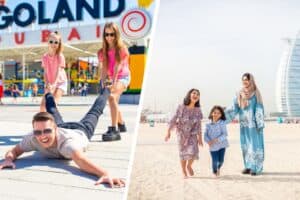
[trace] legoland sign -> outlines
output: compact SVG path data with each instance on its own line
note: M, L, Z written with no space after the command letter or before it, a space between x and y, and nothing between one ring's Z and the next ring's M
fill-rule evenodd
M36 6L26 3L20 3L12 10L8 7L4 5L0 6L0 30L6 28L14 23L18 26L25 27L31 24L37 20L39 25L55 23L62 19L66 19L70 22L79 21L83 20L83 11L87 12L92 18L96 19L100 19L100 0L93 0L93 4L89 4L86 0L75 0L75 13L73 13L67 0L59 0L58 2L53 16L46 16L46 6L47 6L45 1L38 1ZM111 0L103 0L103 10L102 10L104 18L119 16L125 9L125 0L117 0L117 7L112 10ZM22 14L27 12L27 17L24 19Z
M13 9L11 9L7 6L0 6L0 49L29 46L39 45L47 40L49 33L54 30L58 30L61 34L64 42L73 43L89 42L101 40L102 27L104 26L105 21L111 21L110 17L116 19L115 22L119 25L122 35L128 39L133 40L137 40L145 37L150 32L152 21L151 16L147 10L138 8L126 10L125 0L115 0L113 6L110 0L102 0L102 5L100 0L90 0L91 4L86 0L59 0L52 16L46 15L50 12L45 12L47 5L51 0L47 1L33 1L37 4L34 6L28 3L20 3ZM25 30L29 25L34 24L38 26L47 25L55 25L61 20L67 20L67 22L74 22L87 21L83 18L87 17L82 13L89 14L89 17L95 20L95 24L89 25L82 23L76 23L76 25L72 25L68 23L65 27L44 29L42 28L36 28L39 30ZM1 30L4 30L11 26L17 26L16 31L12 31L1 35ZM104 19L102 23L96 23L102 16ZM70 3L71 1L76 3L75 7ZM73 9L69 8L71 4L73 7ZM23 29L25 31L19 31Z

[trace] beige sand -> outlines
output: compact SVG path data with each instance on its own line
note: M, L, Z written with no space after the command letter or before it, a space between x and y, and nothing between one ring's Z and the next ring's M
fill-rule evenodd
M240 173L243 168L242 158L239 140L239 124L233 124L228 125L229 138L230 146L227 150L225 157L225 162L221 172L221 178L215 179L211 172L211 160L207 145L200 149L200 159L194 163L195 177L183 180L179 163L178 151L175 133L172 134L171 140L167 143L164 142L164 136L167 129L167 124L156 124L155 127L151 127L147 124L141 124L140 128L131 178L128 199L142 200L145 199L198 199L203 200L207 199L222 200L228 199L237 200L263 200L267 199L284 200L300 200L300 124L277 124L273 122L266 123L265 134L265 158L264 171L263 175L255 177L244 175Z

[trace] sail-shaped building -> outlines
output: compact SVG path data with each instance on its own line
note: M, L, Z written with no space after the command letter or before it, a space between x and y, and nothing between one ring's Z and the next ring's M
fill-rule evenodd
M290 117L300 117L300 33L298 33L297 37L293 39L285 39L286 46L282 56L278 70L277 76L276 97L277 103L276 101L278 111L284 115Z

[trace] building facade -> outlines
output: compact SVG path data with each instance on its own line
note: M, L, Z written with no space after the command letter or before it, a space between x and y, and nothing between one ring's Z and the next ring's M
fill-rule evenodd
M277 79L276 95L277 101L277 106L278 112L282 113L282 115L290 117L300 117L300 32L295 39L285 39L286 44L284 52L282 56L278 70Z

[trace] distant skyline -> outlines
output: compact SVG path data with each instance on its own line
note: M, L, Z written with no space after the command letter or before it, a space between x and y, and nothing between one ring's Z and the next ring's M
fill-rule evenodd
M275 92L277 71L285 44L283 38L295 38L300 28L299 24L300 14L300 2L296 1L235 1L231 0L219 1L190 0L184 1L177 0L171 1L161 0L153 40L153 48L149 57L150 61L145 79L144 89L143 108L147 108L171 112L181 103L187 91L191 88L199 88L201 93L201 104L206 116L213 105L230 106L236 93L241 87L241 75L247 71L253 74L263 97L266 113L276 111L276 101Z

